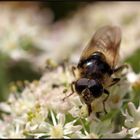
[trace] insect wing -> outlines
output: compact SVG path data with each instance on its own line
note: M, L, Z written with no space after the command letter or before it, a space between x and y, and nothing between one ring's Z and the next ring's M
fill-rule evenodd
M96 31L94 35L91 39L89 43L85 49L83 50L80 60L84 60L90 57L93 53L98 51L99 52L103 53L105 55L106 61L112 68L114 68L118 60L119 56L119 50L121 39L121 31L119 27L115 26L107 26L103 27Z

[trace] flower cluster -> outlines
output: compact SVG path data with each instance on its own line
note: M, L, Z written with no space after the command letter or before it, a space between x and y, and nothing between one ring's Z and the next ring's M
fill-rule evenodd
M32 83L28 83L22 93L20 93L17 91L11 92L10 96L6 102L0 103L0 109L3 113L2 114L2 118L0 121L0 126L1 130L0 135L1 138L116 138L114 137L125 138L128 134L128 132L134 136L132 137L138 137L139 131L138 125L139 117L139 111L135 109L133 104L129 102L130 114L126 111L126 113L121 113L122 110L119 110L128 102L130 98L124 98L131 90L131 82L127 79L129 79L132 72L131 71L127 73L118 85L114 86L113 89L110 89L110 95L108 99L105 104L108 113L104 114L103 106L102 102L105 96L104 95L100 98L94 101L93 102L92 107L93 111L89 117L87 111L87 106L81 102L79 96L75 93L68 97L67 97L71 92L70 83L74 78L68 68L65 70L60 66L55 69L46 72L39 81L33 81ZM120 114L126 117L125 121L125 125L116 123ZM100 111L102 112L98 118L96 113Z

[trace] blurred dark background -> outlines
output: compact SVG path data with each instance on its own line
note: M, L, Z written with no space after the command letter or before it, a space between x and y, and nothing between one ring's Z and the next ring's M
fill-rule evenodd
M40 2L41 8L45 8L48 7L53 11L54 15L54 22L66 17L68 14L72 12L73 13L79 8L86 6L88 4L92 4L96 2L90 1L84 1L86 0L82 1L67 1L61 0L63 1L52 1L44 2Z

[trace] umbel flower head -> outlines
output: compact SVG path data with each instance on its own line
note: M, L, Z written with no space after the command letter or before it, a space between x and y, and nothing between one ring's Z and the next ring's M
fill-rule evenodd
M33 81L32 83L28 83L24 90L20 93L17 91L11 92L11 93L7 101L0 103L0 109L3 113L2 114L2 118L0 121L0 137L3 138L125 138L127 135L128 126L130 128L136 127L136 125L127 125L129 124L127 120L130 120L130 115L126 114L125 126L123 126L123 121L122 116L121 109L130 99L125 97L130 91L131 84L126 75L119 84L110 89L110 95L108 99L105 104L108 113L106 115L103 111L103 102L104 96L94 101L92 105L93 111L90 116L88 116L87 109L86 105L82 103L77 93L75 93L63 100L67 96L71 93L70 84L73 79L72 73L66 68L65 72L61 66L51 71L47 71L42 77L39 81ZM101 111L100 118L97 118L96 113ZM138 115L132 117L136 121L138 119ZM139 131L135 129L132 133ZM117 123L118 119L121 123ZM129 108L132 108L131 105L129 105ZM128 74L132 72L128 72Z

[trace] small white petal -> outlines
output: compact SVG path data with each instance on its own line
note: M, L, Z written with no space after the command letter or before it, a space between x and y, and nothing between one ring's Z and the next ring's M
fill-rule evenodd
M33 138L39 138L47 134L41 133L36 133L32 135L35 137Z
M82 128L82 126L80 125L76 125L78 126L72 126L66 129L64 129L64 133L65 135L69 134L74 133L77 131L81 130Z
M8 104L4 103L0 103L0 110L7 112L11 112L11 108Z
M81 133L83 132L80 131L78 131L72 134L71 135L72 138L90 138L88 137Z
M77 121L75 120L73 121L68 123L63 127L66 129L72 126L73 126L73 124Z
M127 78L129 82L130 81L132 83L134 83L138 78L138 76L133 72L131 72L127 74Z
M51 115L54 127L55 125L56 127L57 123L53 112L51 110Z
M66 136L64 136L64 139L70 139L70 137Z
M131 135L132 135L132 138L138 138L138 137L136 133L139 129L140 128L136 127L131 129L127 132Z
M132 116L136 116L135 115L137 111L134 104L131 102L129 102L128 105L128 107Z
M65 115L60 113L58 113L57 116L58 124L64 125L65 121Z

